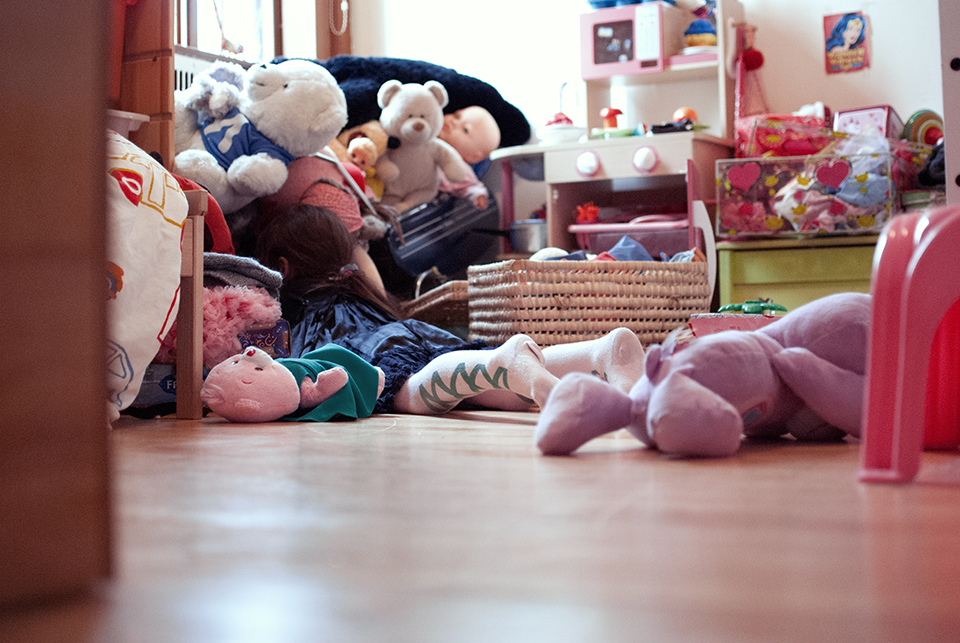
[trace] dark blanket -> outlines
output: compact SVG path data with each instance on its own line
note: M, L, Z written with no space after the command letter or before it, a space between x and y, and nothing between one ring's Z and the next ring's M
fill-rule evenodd
M530 125L520 110L505 100L494 87L478 79L461 74L452 69L426 62L406 59L379 57L364 57L341 55L323 61L312 60L324 67L334 76L345 95L348 106L348 121L346 128L354 127L379 118L380 112L376 96L381 85L388 80L396 79L404 83L424 83L430 79L442 83L449 94L449 102L443 113L452 113L467 106L477 105L487 109L497 122L501 131L501 148L526 144L530 137ZM278 63L287 58L278 56L271 62Z

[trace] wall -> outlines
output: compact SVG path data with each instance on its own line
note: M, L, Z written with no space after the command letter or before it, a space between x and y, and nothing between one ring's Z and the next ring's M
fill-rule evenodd
M805 9L799 11L795 0L742 0L748 21L758 26L756 46L765 56L762 77L771 112L789 112L819 99L835 110L880 104L892 104L904 120L921 107L942 113L938 0L915 0L908 4L876 0L822 0L804 3ZM561 108L574 118L583 118L577 101L579 85L578 15L591 9L583 0L492 0L466 6L444 0L351 0L353 47L355 55L381 55L428 60L479 78L495 86L505 98L519 107L536 126ZM861 72L827 76L824 71L822 25L823 15L862 10L872 25L871 68ZM909 40L907 34L929 35L918 40ZM561 100L560 87L563 82L570 83ZM682 0L696 6L695 0Z

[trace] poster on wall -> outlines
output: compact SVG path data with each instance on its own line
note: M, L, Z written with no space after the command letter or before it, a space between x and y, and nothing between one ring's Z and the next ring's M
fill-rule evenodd
M837 14L824 17L825 57L826 73L831 74L860 71L869 67L868 36L868 23L866 15L860 12Z

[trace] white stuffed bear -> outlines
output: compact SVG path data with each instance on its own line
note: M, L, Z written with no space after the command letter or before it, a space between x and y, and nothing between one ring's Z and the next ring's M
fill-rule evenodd
M377 98L381 110L380 121L387 134L400 140L399 147L387 150L374 167L384 186L382 202L401 212L420 204L427 203L437 195L440 180L438 167L451 182L464 180L468 167L454 148L437 137L443 126L443 107L448 103L448 95L443 85L435 81L429 81L422 85L415 83L402 84L399 80L389 80L380 87Z
M287 179L287 165L296 158L317 153L333 140L347 122L347 101L333 76L322 66L306 60L287 60L278 64L266 63L254 65L244 73L241 67L232 63L215 66L195 79L191 89L176 93L174 173L199 183L211 193L225 214L233 213L257 198L278 191ZM243 84L234 95L229 88L242 78Z

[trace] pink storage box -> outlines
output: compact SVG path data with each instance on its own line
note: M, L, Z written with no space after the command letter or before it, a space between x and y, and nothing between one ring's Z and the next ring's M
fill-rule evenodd
M659 260L660 252L670 256L691 249L690 227L686 217L678 218L667 215L649 215L644 217L642 221L634 221L626 223L595 223L573 224L568 227L568 231L575 234L580 249L597 254L610 250L622 237L627 236L642 244L654 259ZM702 244L702 233L695 228L693 241L696 246Z
M716 161L717 193L716 233L719 238L737 237L806 236L821 234L849 235L878 232L892 214L895 192L892 176L890 155L855 155L845 156L815 155L816 156L720 160Z
M801 156L831 153L837 144L850 138L850 134L809 124L801 120L795 121L755 118L753 122L744 154L744 158ZM894 212L904 209L899 197L903 192L917 188L916 178L933 152L933 146L904 140L886 139L891 158L892 179L896 187Z
M733 313L696 313L691 315L688 325L695 336L700 337L707 335L730 330L754 331L782 318L772 315Z

